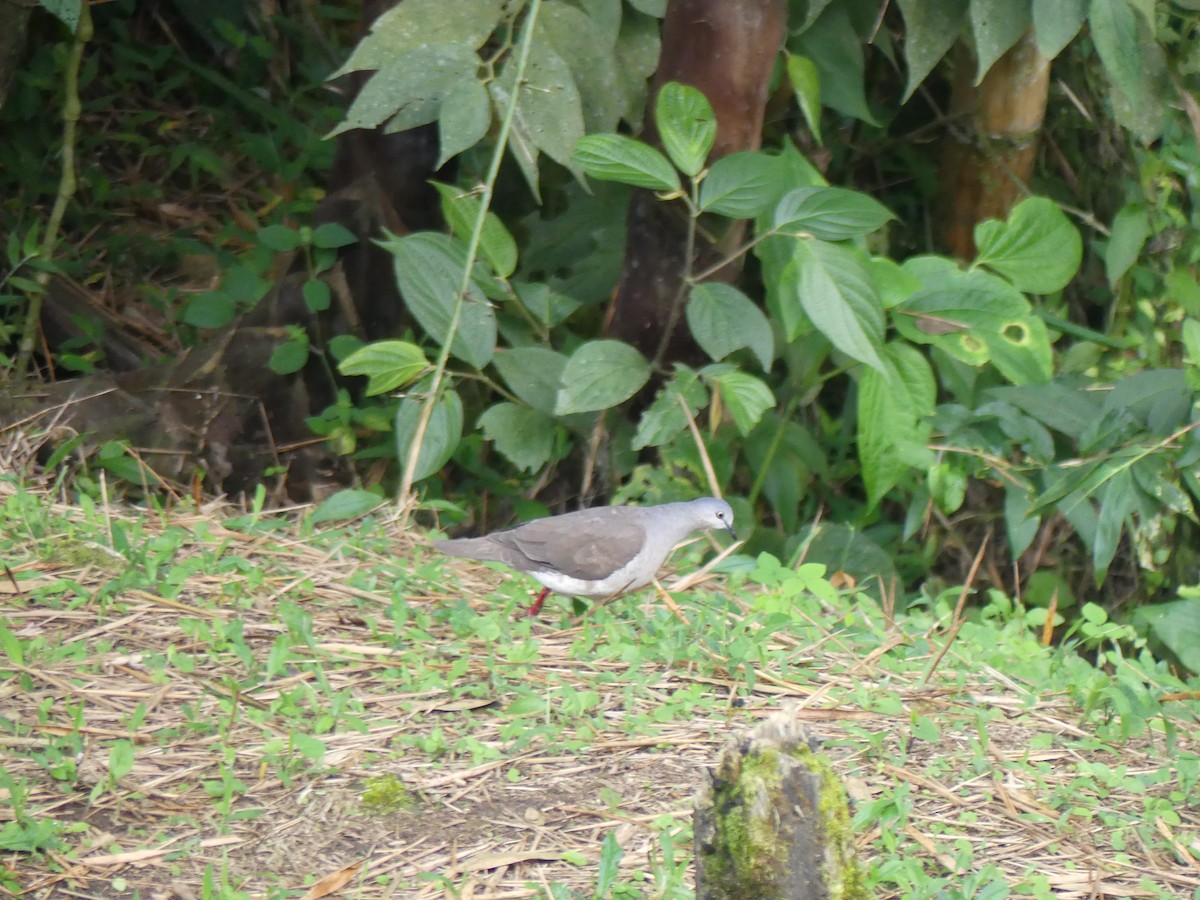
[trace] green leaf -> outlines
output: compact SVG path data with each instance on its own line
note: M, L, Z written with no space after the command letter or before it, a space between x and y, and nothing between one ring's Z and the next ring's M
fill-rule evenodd
M678 191L680 187L678 174L667 158L659 151L642 142L620 135L587 135L577 143L573 157L575 164L589 176L601 180L614 181L652 190L670 192Z
M1010 280L1018 290L1041 294L1053 293L1065 287L1078 270L1082 257L1082 243L1078 230L1055 203L1045 198L1031 197L1018 204L1005 222L987 220L978 224L974 233L978 254L975 264L987 266Z
M485 138L491 124L492 112L490 100L487 89L474 72L458 81L447 91L438 113L439 156L436 168L440 168L453 157L474 146Z
M359 489L345 489L335 493L320 503L308 519L309 523L316 524L329 521L342 521L358 519L384 504L384 499L376 493Z
M357 128L373 129L387 121L386 132L391 133L410 129L435 121L445 98L459 82L474 76L481 61L472 46L460 43L439 44L430 43L389 58L359 91L341 123L330 132L330 137Z
M296 230L282 225L270 225L260 230L258 234L258 240L261 245L275 252L289 252L295 250L301 243L300 235Z
M521 168L535 196L540 196L538 180L537 155L542 152L567 169L574 169L573 151L584 134L583 116L580 96L569 67L548 42L535 37L517 97L509 147ZM489 87L498 115L502 117L514 90L516 60L511 56L504 64L499 78L491 82Z
M1049 381L1052 370L1052 354L1045 324L1033 312L1027 299L1007 282L979 269L962 271L949 260L935 260L919 275L926 286L895 307L891 320L901 335L914 342L934 345L969 365L982 366L990 362L1009 380L1018 384ZM915 269L906 262L905 268L911 272Z
M1040 52L1048 59L1055 59L1078 33L1087 15L1090 0L1032 0L1032 16L1036 39Z
M680 403L681 397L693 417L708 401L708 394L697 372L684 364L676 363L676 373L659 391L654 400L642 415L632 441L633 449L638 450L648 446L659 446L668 442L688 426L688 420Z
M192 327L212 329L223 327L237 317L237 303L225 293L217 291L207 291L196 295L189 300L183 315L183 321Z
M734 218L754 218L766 211L789 185L789 174L785 161L780 157L757 151L743 151L725 156L713 163L700 185L699 202L701 210Z
M793 303L797 302L814 326L837 348L852 358L881 371L884 367L878 353L883 344L884 324L883 312L874 286L860 258L852 251L840 245L812 240L799 240L794 248L793 263L796 268ZM789 338L798 332L789 327Z
M720 373L713 378L717 385L718 391L740 434L744 437L750 433L761 419L764 413L776 405L776 400L770 388L758 378L742 372L734 370Z
M663 147L677 168L686 175L694 177L702 170L714 143L717 129L715 116L707 98L697 88L672 81L664 85L659 92L655 106L655 120Z
M448 337L457 293L466 261L466 249L448 236L429 232L419 232L387 243L386 248L393 254L395 275L407 306L432 339L442 345ZM473 279L463 304L459 326L451 344L451 353L476 368L482 368L488 364L495 349L497 330L494 311Z
M857 447L863 480L867 490L869 503L873 506L908 472L930 468L935 462L933 453L927 446L930 434L929 420L936 400L936 385L932 370L922 353L909 344L894 342L884 346L883 360L887 372L865 369L860 377L857 405Z
M347 376L366 376L368 380L366 395L375 395L392 391L415 380L428 368L429 364L421 348L411 343L393 340L376 342L363 346L342 360L338 367L340 373Z
M358 239L355 234L344 226L336 222L326 222L315 228L312 234L312 246L321 249L335 249L357 243Z
M565 356L548 348L534 347L498 350L492 362L505 382L517 397L534 409L550 415L554 414L563 374L567 361Z
M582 344L567 361L562 374L562 385L559 390L555 411L557 415L604 410L615 406L632 396L647 382L651 369L640 353L630 345L616 340L598 340Z
M406 0L403 4L397 4L376 19L368 35L361 41L348 60L331 78L364 69L379 69L406 53L428 46L443 44L461 44L472 49L480 48L500 22L505 0Z
M83 0L40 0L40 6L59 19L73 35L77 32L81 13Z
M1193 673L1200 673L1200 601L1194 597L1139 608L1139 615L1149 622L1156 637Z
M846 3L837 3L827 6L816 21L789 46L792 51L806 56L813 61L819 74L824 104L844 114L871 124L880 124L870 111L865 92L865 69L862 40L855 29Z
M941 59L946 55L966 26L968 17L968 0L898 0L905 26L904 50L908 71L908 77L902 102L907 102Z
M736 288L719 282L708 282L695 286L692 290L686 308L687 321L693 336L702 349L713 359L718 361L738 349L745 347L754 353L764 370L769 370L774 354L774 338L769 321L757 305Z
M1125 205L1117 214L1114 219L1111 233L1105 253L1105 263L1106 273L1110 287L1115 285L1128 271L1140 254L1143 247L1151 232L1149 218L1145 206L1140 203L1131 203Z
M309 351L309 342L306 335L301 339L289 340L275 347L268 361L269 368L278 375L286 375L294 373L302 369L307 362Z
M820 74L812 60L804 56L792 54L786 54L786 71L796 97L798 105L812 134L818 145L822 143L820 126L821 96Z
M498 277L507 278L516 270L518 248L516 242L498 217L489 210L485 215L479 243L480 252ZM481 202L476 196L449 185L434 181L433 185L440 195L442 212L454 235L465 243L469 240L478 219Z
M1126 0L1092 0L1089 15L1090 32L1098 54L1109 76L1117 87L1131 100L1137 99L1140 95L1142 61L1138 37L1138 26L1134 11Z
M537 21L538 37L547 41L568 64L580 95L586 132L591 134L614 131L623 116L630 112L630 99L620 82L624 74L616 57L618 41L621 36L621 4L616 0L605 0L576 6L560 2L542 4Z
M774 228L787 234L809 234L822 240L835 241L845 240L873 232L894 216L889 210L870 197L855 191L834 187L808 186L792 190L781 199L775 209L773 220Z
M978 85L999 57L1016 44L1031 24L1030 0L970 0L970 21L978 65L975 84Z
M552 289L548 285L540 283L514 283L513 286L520 302L530 314L543 324L552 327L561 323L580 307L581 303L570 296Z
M431 414L421 445L412 479L416 482L436 473L449 461L461 438L463 422L463 409L461 400L455 391L446 390L436 402ZM406 397L400 401L395 420L395 431L398 459L401 465L405 465L411 445L414 439L423 400L412 397Z
M319 313L329 309L331 302L331 292L327 283L318 279L311 279L303 283L302 294L307 309L313 313Z
M519 469L532 472L542 468L549 460L553 451L556 427L553 419L533 409L507 402L501 402L487 409L479 419L479 426L483 431L485 438L493 442L498 450Z
M1004 514L1011 558L1015 561L1028 549L1040 529L1041 516L1032 512L1032 503L1028 492L1018 487L1009 485L1006 490Z
M134 747L132 742L126 739L117 739L109 749L109 776L115 781L124 778L132 771L134 762Z
M1093 566L1098 584L1102 582L1119 546L1120 540L1126 521L1133 510L1135 495L1132 473L1128 465L1122 465L1105 484L1100 497L1099 517L1092 549Z

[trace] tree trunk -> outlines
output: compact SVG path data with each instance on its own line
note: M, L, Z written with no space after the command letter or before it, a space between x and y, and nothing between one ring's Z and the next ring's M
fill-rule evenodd
M954 83L950 106L951 127L941 153L942 191L937 202L940 246L948 253L965 260L975 257L973 226L985 219L1006 217L1014 205L1027 194L1037 151L1037 138L1044 119L1048 94L1050 61L1039 52L1032 32L1027 33L992 66L978 87L972 84L975 65L970 51L960 44L956 53Z
M645 140L658 144L653 112L658 90L669 81L678 81L700 89L712 105L717 119L717 134L710 161L737 151L759 148L770 75L786 32L787 4L784 0L669 0L664 21L661 55L645 117ZM687 259L687 215L681 204L660 202L650 191L636 191L631 204L623 273L609 312L608 333L637 347L644 355L657 361L694 358L697 348L680 326L686 275L694 263L703 268L720 258L712 245L699 238L693 260ZM731 268L722 275L731 280L735 272Z

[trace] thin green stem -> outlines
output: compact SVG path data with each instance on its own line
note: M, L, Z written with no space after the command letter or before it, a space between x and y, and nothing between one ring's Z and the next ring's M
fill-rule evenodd
M84 48L93 36L93 28L88 2L81 5L80 16L65 73L63 120L62 172L57 196L44 234L41 257L45 262L52 259L65 211L77 188L75 157L77 124L82 114L78 88L78 79ZM42 268L34 278L41 289L31 294L21 335L15 367L18 377L22 377L29 367L40 326L40 319L45 289L51 274L49 268Z

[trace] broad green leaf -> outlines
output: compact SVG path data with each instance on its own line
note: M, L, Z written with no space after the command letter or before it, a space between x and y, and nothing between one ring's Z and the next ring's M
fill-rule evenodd
M1082 243L1078 230L1055 203L1045 198L1031 197L1015 206L1007 221L986 220L975 227L975 240L979 251L975 265L985 265L1009 279L1018 290L1040 294L1052 293L1065 287L1077 271L1082 257Z
M884 324L883 314L875 288L859 256L843 246L814 240L799 240L795 244L793 262L796 268L795 295L790 301L790 306L798 303L814 326L837 348L852 358L881 371L884 367L878 353L883 344ZM789 337L794 337L797 331L789 328Z
M873 199L859 192L836 187L808 186L792 190L781 199L775 209L773 220L774 228L788 234L806 233L826 241L840 241L873 232L894 216L890 211Z
M551 289L548 285L539 283L528 284L522 283L513 283L520 302L530 314L543 324L552 327L561 323L580 307L581 303L568 295Z
M493 362L504 381L517 397L536 410L548 414L554 413L567 357L551 349L539 347L527 347L518 349L501 349L496 352Z
M638 450L648 446L659 446L668 442L687 427L688 421L680 402L680 397L687 404L688 410L693 416L708 402L708 394L697 372L684 364L676 363L676 373L659 391L654 400L641 416L632 443L633 449Z
M743 151L725 156L713 163L700 185L699 203L702 210L734 218L754 218L766 211L788 186L789 176L786 164L782 157L757 151Z
M81 16L82 4L85 0L40 0L41 7L59 19L67 28L73 34L77 33L79 20ZM24 31L17 32L23 37Z
M296 229L281 225L270 225L260 230L258 234L258 240L261 245L275 252L289 252L296 249L301 244L301 238Z
M317 248L326 249L335 249L357 243L358 237L344 226L336 222L326 222L315 228L312 233L312 245Z
M1089 15L1090 32L1098 54L1109 76L1117 87L1131 100L1137 100L1142 94L1140 87L1143 61L1141 57L1136 16L1127 0L1092 0Z
M479 246L480 253L499 277L506 278L514 272L517 264L517 244L500 219L490 209L484 217ZM477 222L481 204L478 198L455 187L434 181L433 185L440 195L442 212L454 235L464 243L468 242Z
M474 146L485 138L491 124L492 111L487 89L474 72L457 81L447 92L438 112L439 156L436 168L440 168L453 157Z
M1099 517L1092 549L1092 557L1097 583L1102 582L1119 546L1125 524L1133 510L1135 495L1132 474L1128 466L1122 466L1111 475L1101 492Z
M574 163L589 176L601 180L614 181L652 190L672 192L680 189L679 175L666 157L659 151L642 142L621 135L605 134L587 136L578 141L573 156Z
M1015 387L1004 386L989 389L986 396L999 398L1015 406L1044 425L1077 441L1091 423L1103 414L1102 398L1094 391L1085 390L1055 381L1050 383Z
M926 485L935 504L944 514L951 515L960 509L965 499L967 484L966 474L958 467L948 462L942 461L930 467L926 477Z
M970 0L969 9L971 28L978 63L975 84L978 85L999 57L1016 44L1031 24L1030 0Z
M183 322L194 327L212 329L221 327L232 321L238 314L237 305L233 298L220 291L206 291L192 297L188 302L183 315Z
M406 0L379 16L372 25L369 34L361 41L348 60L331 78L364 69L379 69L408 52L438 44L461 44L473 49L481 47L500 22L504 0Z
M929 420L936 397L936 387L930 364L917 349L911 345L895 342L886 346L882 356L886 372L864 369L859 382L857 412L857 448L864 482L870 504L875 505L909 471L928 469L936 461L928 445L930 430Z
M355 128L372 129L388 121L385 131L393 133L436 121L444 98L464 79L473 77L481 62L474 48L462 43L439 44L430 43L388 59L360 90L342 122L329 133L333 136Z
M1137 259L1146 241L1150 235L1150 222L1145 206L1140 203L1131 203L1125 205L1114 218L1111 233L1105 253L1105 263L1106 273L1110 286L1114 286L1126 273Z
M1087 15L1090 0L1032 0L1032 17L1037 44L1042 55L1049 59L1055 59L1078 33Z
M446 389L435 404L423 437L412 479L417 482L437 472L449 461L461 438L463 422L463 412L462 401L454 391ZM405 397L400 401L395 418L395 430L397 453L401 466L405 465L411 445L415 438L423 398Z
M379 494L359 489L346 489L337 492L320 503L308 520L312 525L328 521L342 521L356 519L381 506L385 501Z
M479 425L487 439L493 442L498 450L519 469L532 472L541 468L548 462L553 451L556 426L553 419L533 409L507 402L501 402L487 409L479 419Z
M369 379L365 394L374 395L389 392L416 380L429 366L422 348L407 342L390 340L367 344L349 355L338 366L339 372L348 376L365 376Z
M584 134L583 116L580 96L569 66L547 41L535 38L517 97L509 148L517 160L535 196L539 196L537 154L543 153L567 169L574 170L573 153L577 143ZM499 116L507 108L514 88L516 60L510 57L504 64L499 78L490 83L492 98Z
M895 307L891 320L902 335L915 342L935 345L969 365L982 366L990 362L1010 381L1017 384L1045 382L1051 377L1052 355L1045 324L1033 312L1027 299L1004 280L981 270L961 271L948 260L944 260L920 274L926 286Z
M764 370L769 370L774 354L774 339L770 324L761 309L743 293L732 286L718 282L708 282L696 286L692 289L686 308L686 315L692 335L703 350L716 361L743 347L748 348L754 353Z
M581 99L585 130L590 134L614 131L628 110L628 99L620 83L622 73L615 54L620 31L621 3L609 2L590 2L581 8L567 3L555 2L543 4L538 15L537 26L539 38L548 42L569 65Z
M1155 636L1193 673L1200 673L1200 600L1193 596L1188 598L1146 606L1139 609L1139 615L1149 622Z
M1190 421L1194 395L1188 386L1187 373L1181 369L1146 369L1123 376L1104 396L1103 410L1119 413L1123 416L1132 416L1152 434L1166 437Z
M698 88L672 81L664 85L659 92L655 104L655 121L664 150L678 169L690 177L695 177L703 168L716 137L716 119L709 101Z
M275 347L268 361L268 367L278 375L287 375L300 371L307 362L309 355L309 342L306 334L302 338L290 340L280 344Z
M908 70L908 76L902 103L907 101L954 44L967 25L968 0L899 0L899 6L904 19L905 31L904 51Z
M865 92L865 68L862 40L855 29L846 3L835 3L828 6L809 28L789 43L789 50L812 60L817 69L822 87L822 99L824 104L844 114L872 124L880 124L870 111Z
M646 383L650 374L649 364L633 346L617 340L596 340L581 345L569 358L563 370L555 411L557 415L605 410L615 406L632 396Z
M812 60L804 56L792 54L786 54L786 71L799 107L812 134L819 146L822 142L820 126L821 96L820 74Z
M1011 558L1015 561L1028 549L1040 529L1041 517L1032 512L1031 499L1026 491L1010 484L1006 489L1004 514Z
M584 134L581 101L568 64L546 43L536 40L528 62L518 102L514 127L524 133L539 150L564 167L572 169L572 154L577 142Z
M466 249L448 236L429 232L419 232L384 244L393 255L396 278L407 307L433 340L442 345L448 337L457 293L466 261ZM463 302L459 326L451 344L451 353L476 368L482 368L488 364L495 349L497 332L494 312L473 279L467 297Z
M109 750L109 776L115 780L123 779L132 771L135 757L133 744L130 740L121 738L114 741Z
M770 388L758 378L742 372L734 370L717 375L714 379L721 397L733 420L740 434L744 437L749 434L758 423L765 412L775 406L776 400Z

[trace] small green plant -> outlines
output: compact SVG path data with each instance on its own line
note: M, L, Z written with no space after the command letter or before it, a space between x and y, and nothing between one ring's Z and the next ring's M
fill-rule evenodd
M364 811L378 815L389 815L402 811L411 811L417 808L417 800L398 777L389 774L369 778L365 783L362 795L362 803Z

